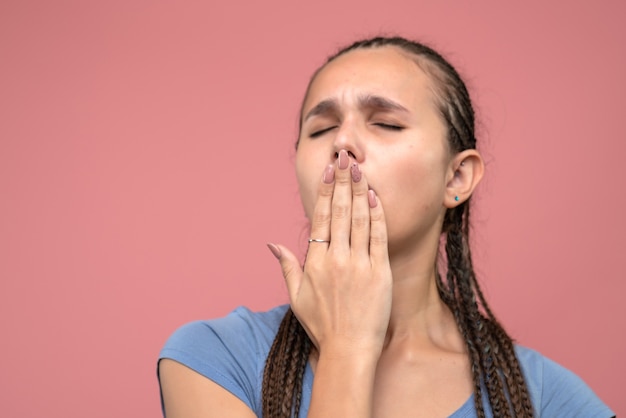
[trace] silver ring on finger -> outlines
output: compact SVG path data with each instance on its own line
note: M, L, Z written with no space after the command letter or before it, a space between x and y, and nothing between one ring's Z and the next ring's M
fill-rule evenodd
M330 241L329 240L317 239L311 238L307 240L309 241L307 242L312 243L330 243Z

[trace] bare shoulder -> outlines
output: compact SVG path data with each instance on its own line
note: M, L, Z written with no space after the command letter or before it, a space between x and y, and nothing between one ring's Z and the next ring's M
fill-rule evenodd
M220 417L255 418L256 416L244 402L222 387L200 374L176 361L168 359L162 359L159 363L159 376L166 416L168 418L207 418Z

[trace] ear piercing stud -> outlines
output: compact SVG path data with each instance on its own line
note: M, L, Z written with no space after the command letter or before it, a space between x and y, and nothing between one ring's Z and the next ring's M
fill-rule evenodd
M458 202L460 200L459 196L455 196L454 199L454 200Z

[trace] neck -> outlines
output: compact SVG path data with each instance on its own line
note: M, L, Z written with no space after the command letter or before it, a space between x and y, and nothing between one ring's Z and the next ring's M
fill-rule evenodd
M427 246L430 250L422 248L409 253L395 254L390 258L393 280L392 309L385 344L387 346L395 341L404 341L411 340L423 345L448 346L452 343L455 347L460 335L452 313L439 296L436 281L436 267L438 246L431 243Z

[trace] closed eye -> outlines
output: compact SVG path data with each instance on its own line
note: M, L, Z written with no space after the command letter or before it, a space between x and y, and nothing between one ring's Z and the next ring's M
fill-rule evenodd
M384 129L396 131L400 131L404 129L406 129L402 126L394 125L393 124L381 123L374 123L373 125L380 127Z
M337 127L335 126L330 126L332 127L325 128L314 132L309 135L310 138L316 138L323 135L324 134L333 129Z

